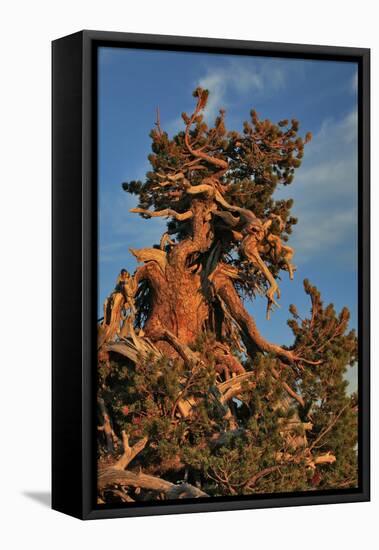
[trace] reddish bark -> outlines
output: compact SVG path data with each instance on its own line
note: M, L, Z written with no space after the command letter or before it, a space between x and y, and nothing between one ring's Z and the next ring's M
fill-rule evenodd
M194 342L204 329L204 323L209 313L209 308L201 290L201 281L199 275L190 273L177 266L168 266L163 282L149 279L153 293L152 298L152 309L144 327L145 334L152 340L160 339L163 330L168 330L177 336L184 345Z
M217 295L223 300L231 315L242 329L241 336L248 352L253 357L257 351L271 352L288 361L294 361L296 358L293 352L285 349L275 344L268 342L260 333L252 316L246 311L230 277L223 272L223 265L219 264L212 278Z
M193 233L191 237L173 246L167 253L167 264L164 270L153 261L149 262L141 268L137 278L138 282L147 279L152 295L152 307L144 327L144 332L151 340L156 341L159 348L170 355L175 354L173 348L162 339L162 332L167 330L176 335L182 344L191 344L204 332L204 324L209 315L209 304L202 285L201 266L199 259L199 255L210 247L212 240L212 233L209 213L211 204L207 201L194 201L193 208Z

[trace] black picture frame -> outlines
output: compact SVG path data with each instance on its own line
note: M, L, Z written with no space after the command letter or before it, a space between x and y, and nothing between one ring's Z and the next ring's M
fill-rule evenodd
M52 508L81 519L91 519L196 512L368 501L370 497L370 193L370 49L166 36L94 31L85 30L52 42L52 74L53 116L52 133L53 227L52 276L53 280L52 343ZM94 444L95 438L94 406L96 391L95 361L97 268L97 168L96 157L97 137L96 110L97 76L96 49L100 46L114 46L136 48L311 59L353 61L358 63L359 150L358 155L359 185L359 274L358 278L359 358L359 487L355 489L228 498L201 499L161 503L132 504L121 508L97 508L95 498L96 472Z

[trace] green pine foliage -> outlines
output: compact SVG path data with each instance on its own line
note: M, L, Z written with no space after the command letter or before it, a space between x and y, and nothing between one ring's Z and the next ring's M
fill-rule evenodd
M346 332L349 316L346 308L337 316L332 305L323 306L318 290L305 281L304 287L312 302L310 318L300 319L295 307L291 306L292 318L289 322L297 342L305 352L307 358L320 364L300 368L296 371L273 356L258 354L254 364L246 358L245 369L254 373L255 388L247 387L234 402L236 423L232 430L225 415L226 407L220 404L213 359L206 350L205 338L194 345L193 349L207 358L207 368L198 369L195 374L186 371L181 360L147 358L135 364L114 354L108 366L102 368L101 394L114 423L116 433L126 430L132 443L147 435L149 443L134 461L134 468L142 467L145 472L161 476L175 483L185 481L199 486L211 496L321 490L357 487L357 395L347 395L346 370L357 361L357 340L354 331ZM269 375L270 366L281 370L281 378L297 389L304 401L304 407L287 398L280 383ZM183 398L196 398L190 418L183 418L173 414L179 393ZM312 468L307 460L309 447L315 456L331 453L335 455L337 461ZM103 454L103 446L100 441L99 452ZM285 453L285 460L277 459ZM304 424L308 424L310 429L304 429Z
M191 346L191 352L201 363L193 363L166 356L141 356L135 362L113 352L99 356L99 375L98 398L110 420L115 440L111 445L104 430L98 434L98 457L103 463L122 454L121 433L128 434L131 446L146 436L148 443L132 460L129 469L160 477L173 483L188 482L211 496L240 495L352 488L358 485L357 444L358 396L347 392L346 373L357 361L357 335L349 327L349 311L345 308L338 314L332 304L324 306L318 289L305 280L304 289L310 300L310 312L305 318L301 317L295 305L290 306L291 317L288 322L294 337L293 346L299 361L290 362L271 352L258 351L249 355L238 347L230 332L224 336L223 342L250 376L243 382L237 397L226 405L219 390L221 378L214 349L219 335L204 332ZM212 179L229 204L249 210L262 220L273 219L271 233L286 242L297 220L291 214L292 200L275 200L274 195L278 185L291 185L311 135L300 138L298 120L272 122L260 118L253 109L241 132L228 131L225 126L225 113L221 110L212 128L207 126L201 113L208 98L207 90L196 89L197 109L192 117L184 113L182 117L187 129L170 138L158 122L152 132L151 170L147 173L145 182L133 181L123 184L124 190L138 196L138 207L149 212L170 209L182 214L190 209L192 200L180 178L184 176L194 187ZM213 220L214 241L222 250L221 261L244 275L233 283L239 295L253 297L257 288L265 289L266 282L258 272L252 273L251 267L223 225ZM142 328L149 315L154 297L148 284L143 279L136 295L135 331ZM178 242L192 237L192 221L177 221L172 216L168 222L168 233ZM266 255L263 249L262 258L276 279L285 267L281 257ZM189 152L188 139L196 150L228 164L226 170L205 157L198 158ZM136 499L161 498L143 490ZM182 403L189 405L190 414L177 414ZM202 266L207 266L207 251L199 255ZM209 286L203 283L214 307L215 301ZM149 213L139 212L142 217L149 218Z
M267 119L261 120L254 109L250 114L250 120L245 122L242 132L228 131L225 126L225 113L222 109L213 126L209 128L200 112L194 119L189 135L198 148L211 153L214 157L228 160L229 168L219 179L223 186L225 198L234 205L252 210L257 217L266 218L273 214L279 215L286 222L282 230L275 223L273 232L286 241L297 221L290 213L293 200L274 200L273 195L279 184L286 185L292 184L296 168L300 167L305 145L313 137L308 132L304 139L299 134L299 123L296 119L279 121L276 125ZM190 164L190 157L185 142L185 132L181 131L171 138L159 128L154 128L150 134L152 141L152 152L148 157L152 167L151 171L147 172L145 182L133 181L123 183L123 188L126 192L139 196L138 208L158 210L175 207L177 212L185 212L191 204L189 198L184 196L177 189L167 192L166 187L160 188L162 174L176 174L182 171L188 171L192 185L197 185L218 173L220 169L207 163ZM171 220L168 224L169 232L181 240L190 234L190 225ZM204 96L203 102L206 103L209 91L198 89L193 93L196 98ZM190 120L189 114L182 113L183 122L188 124ZM147 218L146 213L140 216Z

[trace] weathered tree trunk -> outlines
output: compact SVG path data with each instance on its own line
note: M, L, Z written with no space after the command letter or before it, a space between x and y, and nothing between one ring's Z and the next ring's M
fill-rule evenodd
M144 279L148 281L152 293L151 310L144 326L145 335L157 343L162 352L170 356L175 356L176 352L162 336L165 330L171 331L183 344L191 344L204 332L206 320L212 316L214 325L222 325L225 314L222 307L215 309L217 298L222 301L228 312L240 328L240 335L250 356L254 356L257 351L272 352L288 362L292 362L296 358L292 352L265 340L259 332L253 319L244 307L230 276L223 268L224 265L216 254L213 268L210 250L214 242L214 235L211 223L212 213L215 207L214 203L207 199L193 201L192 236L171 247L168 252L152 249L139 257L146 263L136 275L138 283ZM204 265L202 255L207 256L208 264ZM214 292L209 292L212 285Z
M148 281L152 295L152 307L144 327L144 332L151 340L155 341L160 349L171 356L174 352L173 348L160 338L164 330L169 330L184 344L193 343L204 331L204 324L209 315L209 305L205 290L202 286L201 268L201 254L205 252L210 248L213 238L212 229L210 224L212 203L206 200L193 202L192 236L173 246L166 254L165 261L155 262L150 260L136 277L140 281L144 279Z
M159 339L163 330L168 330L177 336L183 344L192 343L201 333L204 328L204 323L209 314L209 308L202 291L200 276L192 273L180 266L175 266L168 265L166 269L164 284L153 287L152 308L144 328L145 335L154 340Z

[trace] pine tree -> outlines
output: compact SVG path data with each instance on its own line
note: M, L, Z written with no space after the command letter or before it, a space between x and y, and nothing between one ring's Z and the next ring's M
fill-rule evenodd
M311 304L309 318L301 319L295 306L290 307L294 343L291 347L276 345L263 338L243 302L262 294L267 297L267 317L280 300L279 276L282 271L294 278L293 250L287 243L296 220L291 214L292 201L272 198L278 185L291 185L311 135L300 138L298 120L283 120L275 124L252 111L241 132L225 130L225 113L221 110L212 127L208 127L203 118L209 91L198 88L194 93L196 104L192 115L182 114L184 129L171 138L161 128L159 118L152 132L151 168L145 182L133 181L122 184L125 191L138 196L139 205L131 211L147 219L159 216L167 218L167 230L151 248L130 250L141 264L133 275L121 270L115 288L104 304L104 318L98 328L98 459L99 463L98 496L99 503L313 490L356 487L357 483L357 395L347 395L346 370L357 361L357 340L354 331L348 332L349 312L345 307L338 316L332 305L324 306L317 288L303 281Z

